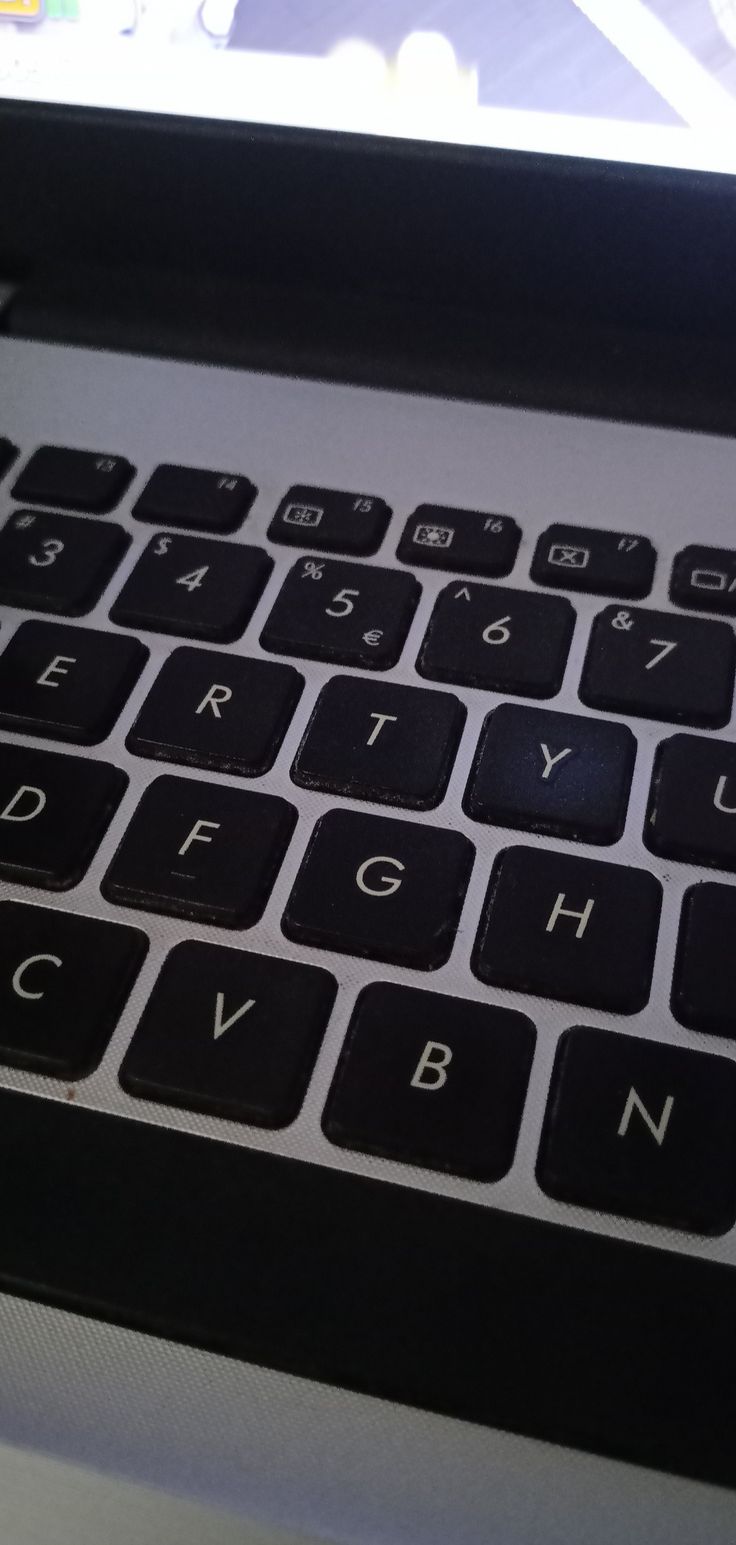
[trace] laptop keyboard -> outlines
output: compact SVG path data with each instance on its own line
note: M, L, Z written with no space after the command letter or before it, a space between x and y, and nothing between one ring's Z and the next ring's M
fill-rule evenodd
M497 1178L512 1162L535 1033L500 1009L376 985L352 1021L323 1128L341 1144L453 1172ZM121 1083L132 1093L268 1126L293 1120L319 1048L336 986L329 973L194 943L173 952L127 1056ZM662 900L662 883L647 870L524 846L511 838L492 869L472 956L472 973L486 985L621 1015L634 1015L649 1003ZM443 827L336 807L317 820L281 920L286 939L320 949L431 972L451 956L474 859L468 837ZM295 806L273 794L167 774L148 784L102 881L102 895L115 904L233 930L250 928L262 915L298 820ZM290 568L260 633L264 651L383 673L399 659L422 590L411 572L321 557L321 552L375 553L390 523L389 506L374 496L294 485L267 527L269 540L315 548ZM624 828L636 754L636 737L623 723L501 702L484 722L463 801L471 821L598 845L615 843ZM295 786L339 797L421 812L442 804L465 722L465 706L449 692L345 674L330 677L318 696L290 772ZM169 655L128 732L133 755L249 779L271 768L304 687L295 666L179 646ZM733 698L736 640L728 623L610 604L593 622L579 689L582 703L612 712L713 728L728 723ZM576 619L566 597L467 581L461 572L438 596L416 661L420 677L499 693L550 698L561 685ZM7 729L82 746L101 743L111 731L149 656L145 643L125 633L30 619L20 624L0 656L0 724ZM127 782L115 768L7 743L1 754L0 873L57 891L74 885L88 864ZM274 560L259 545L163 532L151 536L109 610L117 626L223 644L239 639L270 576ZM89 949L63 935L72 919L33 907L27 928L63 938L35 956L36 993L24 989L24 908L13 905L5 937L17 927L16 1026L10 1030L6 1060L66 1077L92 1045L101 1057L140 933L87 921L109 966L109 1002L69 1021L70 1042L53 1064L44 1016L57 1015ZM12 512L0 537L3 600L76 617L95 602L130 543L120 526L49 512ZM658 750L644 840L657 855L736 871L736 842L730 821L736 794L736 748L714 740L675 734ZM736 1222L736 1172L711 1207L687 1207L669 1180L670 1207L601 1182L584 1196L560 1180L555 1123L574 1129L595 1033L575 1030L555 1075L539 1183L554 1196L708 1233ZM736 1032L724 950L735 892L713 885L688 893L672 1005L684 1024ZM537 583L630 597L650 590L657 556L648 539L553 525L538 540L530 572ZM402 561L507 573L519 547L520 528L513 518L425 505L406 522L397 547ZM231 533L246 517L257 491L244 476L161 464L133 506L136 519ZM125 458L45 446L32 452L12 489L15 499L108 512L134 476ZM602 1092L625 1088L627 1057L644 1058L656 1114L672 1057L662 1049L606 1034ZM216 1003L213 1045L198 1045L196 1012L182 1044L171 1032L173 1005L190 997L200 958L204 982L242 976L237 992L199 986L193 1000ZM446 1128L423 1135L432 1092L448 1087ZM466 1126L464 1083L500 1103ZM655 1124L639 1097L630 1121L640 1145ZM230 1036L233 1060L216 1043L248 1011L247 1037ZM701 1117L695 1114L682 1152L696 1155ZM23 1005L33 1005L29 1043L22 1050ZM649 1159L659 1162L665 1129L657 1126ZM283 1011L290 991L305 1012ZM464 1066L457 1090L449 1063Z
M736 922L736 746L721 734L731 722L736 662L736 552L576 524L526 522L522 507L501 512L418 501L411 512L376 494L295 481L268 501L245 473L163 463L138 473L127 456L57 445L15 447L0 438L6 514L0 537L0 843L0 873L13 887L0 909L0 1063L32 1077L17 1088L84 1103L85 1081L103 1064L115 1074L118 1112L148 1122L195 1112L195 1131L249 1148L307 1118L331 1162L454 1198L494 1204L517 1161L522 1128L545 1218L648 1242L695 1251L736 1224L736 1074L727 1043L736 1037L736 969L730 941ZM100 916L42 892L74 891L92 866ZM268 952L248 940L278 888L278 936ZM657 952L665 926L677 941L664 996ZM150 937L171 942L148 976ZM621 856L624 834L639 838L638 862ZM680 867L690 866L685 893L667 894ZM640 751L656 735L651 782ZM658 1038L658 1015L684 1033ZM546 1099L530 1081L541 1057ZM546 1027L551 1011L564 1031L555 1044ZM461 948L468 965L442 975ZM319 1110L309 1094L321 1066ZM490 863L478 856L497 828Z

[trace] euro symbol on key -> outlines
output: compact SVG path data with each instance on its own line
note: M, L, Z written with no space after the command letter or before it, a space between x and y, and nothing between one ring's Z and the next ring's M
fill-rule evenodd
M372 647L378 647L383 636L383 630L373 629L367 631L363 636L363 642Z

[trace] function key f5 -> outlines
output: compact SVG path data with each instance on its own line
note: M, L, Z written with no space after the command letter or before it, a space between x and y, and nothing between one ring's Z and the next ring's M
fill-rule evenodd
M338 553L364 555L376 553L383 539L392 512L384 500L371 495L298 485L290 488L278 508L268 529L268 537L272 541L289 545Z

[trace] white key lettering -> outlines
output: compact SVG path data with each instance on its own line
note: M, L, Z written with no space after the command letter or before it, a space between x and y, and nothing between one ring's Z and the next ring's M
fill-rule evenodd
M63 667L76 664L76 657L69 657L62 655L56 655L50 662L37 679L35 684L56 688L60 685L59 681L51 678L55 676L66 676L70 672Z
M184 856L192 844L196 841L207 843L212 843L212 837L203 834L204 828L208 827L214 830L220 829L220 823L211 821L198 819L195 823L178 852L178 856Z
M452 1058L452 1049L445 1044L430 1040L426 1044L410 1082L412 1088L433 1091L442 1088L447 1082L447 1068Z
M29 555L28 561L31 566L44 567L52 565L64 549L64 541L49 538L40 543L43 556Z
M509 642L511 635L510 630L507 625L511 620L509 615L490 624L483 630L482 637L484 642L491 645L504 645Z
M255 1000L249 999L239 1008L234 1011L227 1019L223 1018L224 1010L224 996L223 992L217 992L215 1012L214 1039L217 1039L242 1018L251 1009L255 1006Z
M677 641L667 641L653 638L649 641L651 645L657 646L658 651L656 655L646 664L645 669L650 670L660 663L677 648Z
M232 699L232 690L224 685L213 684L208 691L196 710L197 715L203 713L207 707L210 707L213 714L216 718L221 719L220 705Z
M62 960L56 955L41 953L29 957L18 966L12 977L12 989L20 998L33 1001L43 999L44 991L31 991L23 986L23 978L26 972L33 966L46 961L58 968L62 966Z
M545 766L542 775L543 781L548 781L554 767L572 753L572 748L566 748L554 755L551 754L548 747L545 743L541 743L541 749L545 762Z
M552 932L560 916L578 920L578 924L575 935L577 940L583 939L594 905L594 899L589 899L582 912L572 910L564 908L565 893L559 893L546 926L546 932Z
M175 584L183 586L191 593L201 586L205 577L209 571L209 565L205 565L191 571L190 573L183 575L175 580Z
M394 894L399 888L402 883L401 879L384 874L378 877L378 883L381 888L377 888L367 883L366 877L371 868L377 864L387 864L404 873L405 866L395 858L383 856L376 856L366 860L361 864L356 873L356 881L358 886L365 894L376 897L384 897Z
M736 814L736 805L728 805L724 803L724 796L729 778L723 774L719 779L717 784L713 802L716 809L723 813L730 814Z
M344 588L332 598L332 605L325 608L326 615L338 618L349 616L354 611L354 603L351 597L358 597L361 592L357 589Z
M388 722L397 722L397 716L372 712L370 718L377 721L366 743L368 746L372 746L377 739L384 724Z
M629 1092L622 1117L618 1129L618 1134L621 1138L626 1135L633 1111L637 1110L657 1144L661 1146L665 1136L674 1104L674 1098L669 1094L665 1100L659 1122L655 1122L649 1113L632 1085Z
M33 786L21 785L0 814L0 820L23 822L31 820L40 814L46 805L46 796L42 790ZM35 808L18 813L14 813L17 806L22 804L27 795L35 798Z

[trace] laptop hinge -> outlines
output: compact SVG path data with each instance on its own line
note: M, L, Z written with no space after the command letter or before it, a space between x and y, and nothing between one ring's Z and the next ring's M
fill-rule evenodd
M725 344L678 334L661 335L552 318L433 306L402 296L235 283L218 278L195 283L184 275L126 269L38 274L10 295L2 322L10 335L45 341L440 395L642 422L730 435L736 432L736 396L732 389L732 354Z

